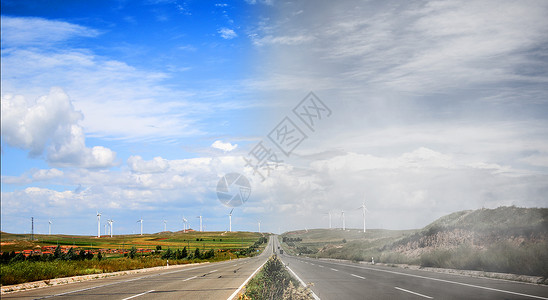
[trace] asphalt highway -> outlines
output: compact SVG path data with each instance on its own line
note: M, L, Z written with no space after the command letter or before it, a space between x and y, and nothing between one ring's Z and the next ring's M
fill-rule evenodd
M417 270L413 270L340 261L322 260L280 254L278 238L274 237L270 239L265 251L257 257L207 264L179 266L145 273L113 277L13 293L2 295L2 299L113 299L122 300L137 299L231 299L236 296L238 291L266 261L275 251L290 271L304 284L308 285L314 293L314 298L323 300L336 299L544 299L548 300L548 286L484 278L479 278Z
M421 270L414 270L366 264L328 260L323 260L292 256L283 253L278 257L304 282L309 285L316 297L323 300L336 299L548 299L548 286L515 282L511 281L472 277L440 273ZM278 251L279 242L276 237L273 244Z
M265 250L261 255L255 257L221 262L196 265L188 265L181 267L169 267L162 270L145 273L113 277L63 285L18 292L2 295L1 299L112 299L123 300L134 299L138 300L153 299L229 299L237 295L237 291L242 285L272 254L272 240L271 238Z

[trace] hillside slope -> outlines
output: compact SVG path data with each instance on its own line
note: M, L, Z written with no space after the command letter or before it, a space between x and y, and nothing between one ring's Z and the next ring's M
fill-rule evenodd
M346 259L358 261L369 261L373 258L376 262L419 264L423 266L501 272L548 277L548 208L539 208L500 207L495 209L485 209L456 212L440 218L420 230L408 231L370 230L365 234L358 230L328 230L324 229L285 233L286 245L289 251L312 256Z

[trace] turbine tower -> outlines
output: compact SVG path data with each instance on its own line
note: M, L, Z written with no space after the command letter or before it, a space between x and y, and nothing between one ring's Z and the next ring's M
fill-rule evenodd
M232 221L231 223L232 213L234 209L234 208L233 208L228 215L229 217L229 232L232 232L231 227L231 226Z
M96 213L97 217L97 224L98 232L97 236L99 239L101 235L100 234L100 221L101 213L98 212Z
M110 238L111 237L112 239L113 235L113 225L114 221L111 219L110 219L107 221L109 225Z
M51 235L51 229L52 221L50 218L48 221L49 226L48 224L49 230L49 235Z
M259 219L258 224L258 232L261 233L261 222Z
M137 223L140 223L140 235L143 235L143 220L141 216L141 219L138 220Z
M200 219L200 232L202 232L202 227L203 229L202 224L202 215L195 217Z
M187 225L188 221L183 215L183 223L184 227L183 228L183 232L187 232L188 227Z
M331 219L332 220L331 218L332 214L331 216L331 211L327 212L329 213L324 213L329 216L329 229L332 229L332 223Z
M168 222L165 220L163 220L164 226L164 232L168 231L167 230L166 223Z
M365 200L360 207L357 209L362 209L363 217L363 231L365 234L366 230L366 226L365 222L366 212L369 212L365 205Z
M345 231L345 217L344 210L341 211L342 223L342 230Z

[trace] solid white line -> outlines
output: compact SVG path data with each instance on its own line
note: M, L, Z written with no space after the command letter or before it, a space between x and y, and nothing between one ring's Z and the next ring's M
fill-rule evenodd
M330 268L331 270L336 271L338 272L339 270L332 268Z
M539 299L548 300L548 298L544 297L526 294L498 289L486 287L470 284L453 281L435 278L418 275L404 273L393 271L372 268L359 266L355 266L347 264L343 264L332 262L327 262L325 263L357 268L389 273L419 278L448 283L477 288L482 289L500 292L510 294L528 297Z
M351 273L350 275L358 278L365 279L367 278L357 275Z
M123 299L121 300L126 300L134 298L150 293L154 291L155 290L152 290L145 292L129 297Z
M409 293L420 296L425 298L432 299L433 297L428 296L418 293L404 289L397 287L394 288L408 293Z
M238 294L242 289L248 282L263 266L268 260L267 258L252 274L248 277L236 291L227 298L227 300L231 300L238 295Z
M303 287L307 287L306 283L291 269L287 266L286 267L294 276L301 284ZM310 289L311 292L314 299L316 300L320 300L320 298Z

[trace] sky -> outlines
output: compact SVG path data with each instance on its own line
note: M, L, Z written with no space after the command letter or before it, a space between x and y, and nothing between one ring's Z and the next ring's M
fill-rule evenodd
M113 219L115 234L139 233L141 217L145 234L168 230L182 230L184 217L197 230L201 214L205 230L228 231L228 215L232 209L232 230L256 231L283 232L287 230L321 228L342 227L343 213L347 229L363 227L362 203L368 208L365 217L367 228L404 229L421 228L437 218L455 211L513 205L523 207L548 207L548 19L548 1L309 1L253 0L242 1L123 0L112 1L1 1L1 231L30 234L33 216L35 233L48 234L50 219L52 233L97 235L97 212L101 212L101 234L108 219ZM233 172L248 180L250 189L241 181L230 184L229 195L243 195L246 201L237 207L226 206L218 199L219 184Z

